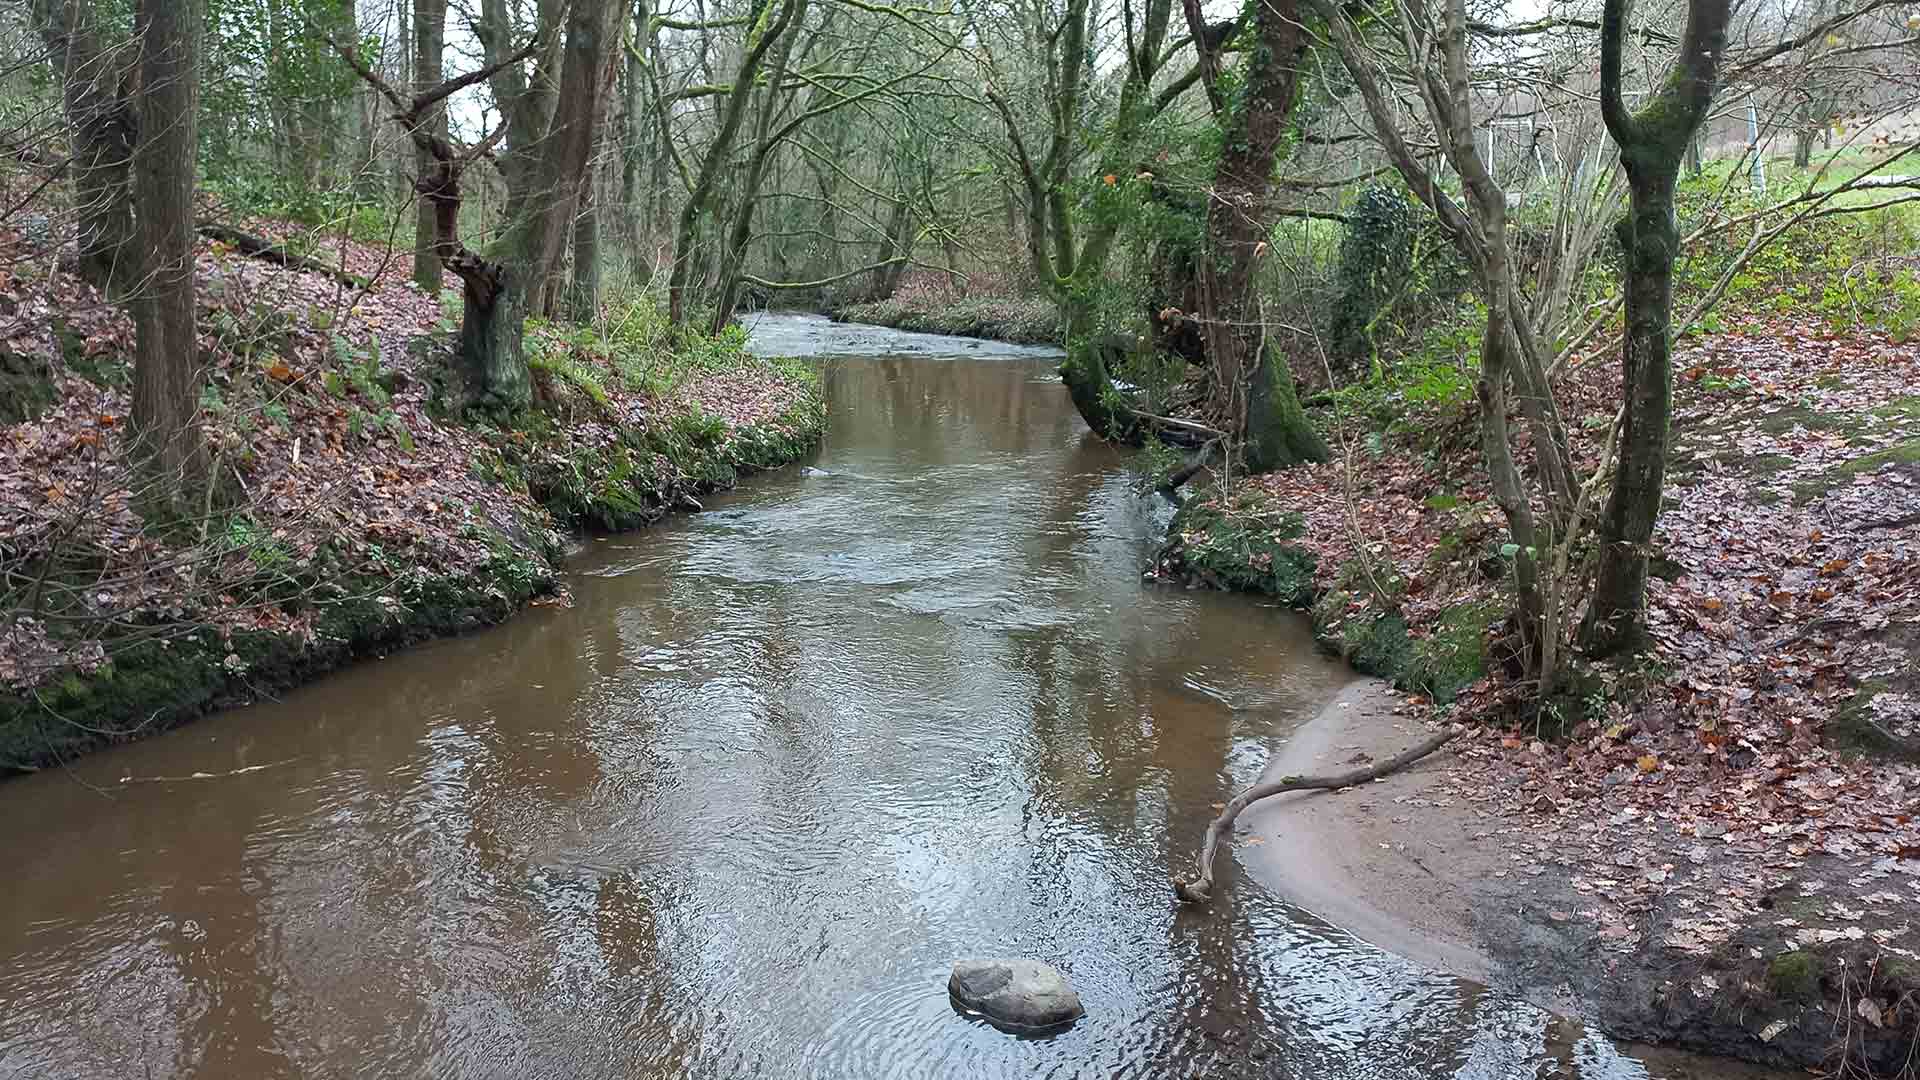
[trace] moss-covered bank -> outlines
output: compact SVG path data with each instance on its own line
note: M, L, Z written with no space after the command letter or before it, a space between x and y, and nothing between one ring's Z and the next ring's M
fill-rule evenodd
M1407 585L1390 574L1351 563L1340 568L1331 587L1316 582L1318 556L1299 541L1305 528L1300 514L1280 506L1258 488L1242 488L1229 495L1211 494L1190 499L1176 514L1149 573L1188 585L1267 595L1310 614L1316 642L1363 673L1387 679L1400 689L1419 692L1445 703L1487 673L1487 630L1500 614L1492 602L1462 604L1446 612L1436 626L1417 636L1390 600Z
M500 504L485 515L502 523L479 527L493 553L476 572L438 573L429 565L397 561L377 574L361 568L332 579L322 572L295 588L301 631L176 630L162 626L134 627L102 643L106 659L86 670L72 670L28 689L0 692L0 775L41 769L95 749L160 733L217 709L247 703L297 686L353 662L420 642L498 624L555 588L564 548L553 527L622 529L649 524L675 509L698 509L701 496L731 487L741 476L795 462L816 447L826 427L825 405L816 388L808 387L791 408L769 420L729 428L694 410L643 427L618 429L607 445L575 445L567 428L535 415L519 426L485 433L494 451L472 465L497 492Z
M868 324L915 332L988 339L1018 344L1057 345L1064 339L1064 327L1058 307L1044 298L926 298L897 298L873 302L844 305L829 312L834 321Z

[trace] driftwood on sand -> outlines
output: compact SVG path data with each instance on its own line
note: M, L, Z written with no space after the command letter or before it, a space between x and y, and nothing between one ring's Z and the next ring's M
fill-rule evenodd
M1319 776L1290 775L1253 785L1235 796L1209 824L1197 862L1197 877L1193 880L1175 876L1173 886L1179 901L1204 904L1212 898L1212 865L1222 838L1228 834L1240 814L1253 802L1289 791L1338 789L1369 782L1402 769L1436 751L1465 729L1456 726L1437 734L1388 760L1340 774Z

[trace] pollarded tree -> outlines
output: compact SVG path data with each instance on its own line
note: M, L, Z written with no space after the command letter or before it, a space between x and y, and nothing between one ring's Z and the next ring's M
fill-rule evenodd
M432 163L414 185L434 213L434 248L445 267L462 281L463 310L458 361L467 383L468 405L490 411L513 412L531 403L532 384L524 349L524 320L538 301L557 298L549 286L555 282L611 82L612 60L618 44L614 21L620 9L608 0L576 0L563 11L557 3L542 4L538 33L516 49L508 48L507 4L489 1L480 35L490 58L486 67L408 96L371 69L353 46L335 42L338 53L391 104L393 119ZM459 227L463 175L467 167L504 142L508 145L499 162L508 185L507 211L501 239L484 254L462 242ZM490 80L506 120L480 144L462 147L437 131L430 118L453 93Z
M1659 91L1635 113L1623 103L1621 72L1629 0L1605 0L1601 42L1601 109L1606 126L1619 148L1629 184L1630 208L1615 230L1624 255L1623 284L1626 331L1622 346L1625 403L1611 493L1598 527L1601 544L1595 588L1582 629L1582 644L1591 654L1606 655L1638 648L1643 639L1649 544L1662 499L1671 417L1672 373L1671 350L1673 266L1680 244L1674 209L1674 193L1683 158L1713 99L1719 62L1726 50L1730 0L1687 0L1687 24L1674 67Z

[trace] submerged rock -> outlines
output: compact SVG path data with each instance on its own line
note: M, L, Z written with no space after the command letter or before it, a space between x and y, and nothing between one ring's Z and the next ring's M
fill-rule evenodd
M978 1013L997 1026L1016 1032L1037 1032L1065 1026L1084 1015L1084 1009L1066 977L1050 965L1024 958L996 958L988 959L965 959L955 962L948 986L951 997L965 1009Z

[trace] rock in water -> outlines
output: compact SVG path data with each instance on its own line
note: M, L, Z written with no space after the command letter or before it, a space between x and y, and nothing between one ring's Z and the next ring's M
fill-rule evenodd
M963 959L954 964L948 986L951 997L964 1008L979 1013L998 1027L1023 1034L1063 1027L1084 1015L1084 1009L1066 977L1050 965L1029 959L998 958L994 959Z

